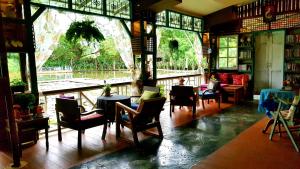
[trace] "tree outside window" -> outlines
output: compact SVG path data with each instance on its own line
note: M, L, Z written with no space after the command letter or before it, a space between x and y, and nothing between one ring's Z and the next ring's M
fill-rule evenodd
M218 61L218 68L221 69L237 69L238 43L238 36L236 35L231 35L229 36L220 36L219 38L219 42Z

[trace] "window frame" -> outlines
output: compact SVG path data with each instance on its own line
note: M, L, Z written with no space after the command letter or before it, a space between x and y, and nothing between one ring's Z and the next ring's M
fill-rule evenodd
M217 64L218 69L233 70L238 70L238 35L234 35L236 34L232 35L223 35L218 37L218 49L217 58L218 66ZM225 67L220 67L220 59L222 58L226 58L227 64L227 66ZM233 37L237 38L236 39L236 44L233 46L231 46L229 45L230 41L229 39ZM235 66L231 67L229 67L229 60L232 59L232 58L236 60ZM220 57L220 49L226 49L226 57ZM221 38L226 38L226 46L220 46ZM230 53L230 49L236 49L236 55L233 57L229 55Z

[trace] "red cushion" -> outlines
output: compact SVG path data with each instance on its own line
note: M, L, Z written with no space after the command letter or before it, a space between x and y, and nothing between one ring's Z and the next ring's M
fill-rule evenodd
M233 85L244 85L248 83L249 79L249 78L248 74L241 74L239 75L232 75L233 83Z
M243 75L232 75L233 83L233 85L242 85L243 83Z
M224 84L228 84L229 83L229 79L231 74L227 73L218 73L218 77L222 85L222 82Z
M94 113L89 115L83 116L81 116L81 121L93 119L102 117L103 115L96 113Z

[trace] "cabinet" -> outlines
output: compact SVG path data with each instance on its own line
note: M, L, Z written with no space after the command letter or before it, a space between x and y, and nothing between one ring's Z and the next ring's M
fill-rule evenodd
M291 29L286 31L285 39L285 43L284 62L284 80L289 80L292 84L295 89L298 89L300 86L300 28L296 29Z

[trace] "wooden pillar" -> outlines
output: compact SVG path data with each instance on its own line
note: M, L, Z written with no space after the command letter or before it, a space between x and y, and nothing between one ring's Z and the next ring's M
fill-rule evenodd
M24 3L24 14L26 26L26 36L28 44L27 45L28 54L29 68L30 73L31 93L35 95L36 99L36 105L38 104L39 98L38 92L37 77L36 67L35 56L35 51L33 35L33 22L31 16L30 0L25 0Z
M21 77L22 81L28 84L26 74L26 68L27 70L26 65L27 65L26 58L26 53L19 53L20 69Z
M13 166L11 167L19 167L20 165L19 143L19 142L17 134L14 116L12 112L12 102L11 91L9 85L9 76L7 60L7 53L5 45L5 41L3 33L3 27L1 12L0 14L0 69L0 77L4 79L1 79L1 86L0 95L4 97L4 101L6 108L5 107L6 113L6 117L8 118L10 133L11 147L13 159Z
M152 25L153 27L152 26L153 40L153 80L155 80L156 82L157 78L157 40L156 31L157 25L156 27L156 22L154 21Z

